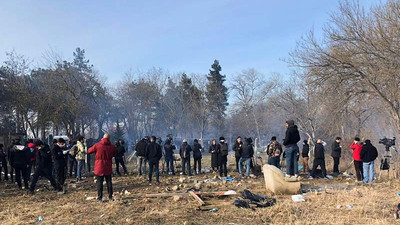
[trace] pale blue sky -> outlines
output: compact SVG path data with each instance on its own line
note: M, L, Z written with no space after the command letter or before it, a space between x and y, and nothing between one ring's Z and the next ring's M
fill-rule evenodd
M113 82L121 78L130 68L145 70L154 66L166 69L173 73L184 71L188 73L207 73L214 59L220 60L224 73L229 77L246 68L254 68L265 74L276 72L284 75L289 73L289 68L281 59L286 58L301 36L314 27L317 34L321 34L321 26L329 20L329 13L335 12L339 3L337 0L222 0L160 0L134 1L116 0L110 1L96 0L8 0L0 1L0 62L5 61L5 52L13 49L35 61L34 66L39 65L44 52L51 48L62 54L64 58L70 60L75 47L84 48L90 61L101 73ZM368 7L379 0L360 0L361 4Z

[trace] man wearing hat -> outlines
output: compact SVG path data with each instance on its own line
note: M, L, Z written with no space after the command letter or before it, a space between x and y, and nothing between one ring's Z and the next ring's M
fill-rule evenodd
M219 153L219 159L220 175L221 177L224 176L226 177L227 175L227 162L228 150L228 146L226 142L224 137L221 137L219 138L220 142L217 150Z

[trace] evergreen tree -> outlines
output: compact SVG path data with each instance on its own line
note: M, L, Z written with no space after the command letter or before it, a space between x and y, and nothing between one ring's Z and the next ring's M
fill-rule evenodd
M217 132L222 132L224 125L224 120L226 108L229 104L228 103L228 88L223 84L226 80L226 76L221 74L221 67L218 60L214 60L214 62L211 66L211 68L207 77L208 81L206 95L210 112L211 126L215 128Z

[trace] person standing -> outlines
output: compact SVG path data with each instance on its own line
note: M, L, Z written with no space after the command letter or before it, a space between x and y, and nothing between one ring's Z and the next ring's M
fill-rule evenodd
M273 136L270 141L270 143L267 148L268 160L268 164L271 165L272 165L280 169L281 168L280 163L280 157L282 152L282 148L281 144L277 141L275 136Z
M140 177L142 174L146 174L146 165L147 163L145 155L146 153L146 149L148 142L149 141L147 136L145 136L142 140L137 143L135 147L136 154L138 157L138 173Z
M164 147L166 166L167 167L166 170L168 174L170 174L175 175L174 168L174 151L176 148L174 144L172 142L172 138L173 137L169 136L166 141L164 145Z
M191 176L192 176L191 170L190 159L190 153L192 150L192 148L188 144L186 139L184 139L182 144L180 148L180 154L182 161L182 171L183 175L186 175L186 167L188 170L188 175Z
M324 142L320 139L318 139L316 144L315 147L314 158L313 167L310 175L310 179L315 178L315 175L317 167L320 166L321 168L323 177L325 178L327 174L325 164L325 151L323 143Z
M92 154L95 153L95 161L94 174L96 175L98 196L97 200L101 202L103 201L103 183L105 178L109 199L111 202L113 199L112 173L112 158L116 156L116 151L115 146L111 144L110 139L110 135L106 133L103 137L101 141L95 144L90 148L88 150L88 154Z
M85 164L85 161L87 153L87 147L85 138L83 136L79 136L76 145L76 149L77 171L76 175L78 176L76 177L77 181L83 180L82 179L82 174L83 168Z
M20 190L21 188L22 190L21 177L22 176L24 182L24 186L27 191L29 189L28 182L28 177L27 168L30 162L30 156L31 158L30 150L26 147L25 146L20 144L18 139L13 145L12 149L10 151L10 163L13 168L14 168L16 176L15 177L16 181Z
M220 176L227 176L227 162L228 150L228 146L226 142L224 137L221 137L219 138L220 142L217 149L219 156L218 164L219 168Z
M331 155L333 158L334 163L333 168L333 173L335 174L339 174L339 166L341 154L342 147L341 144L341 137L337 137L332 145L332 148Z
M29 182L30 180L32 171L32 167L35 171L36 163L36 156L37 148L33 142L33 140L31 139L29 139L26 145L29 151L28 151L30 155L30 161L27 170L27 176Z
M145 156L149 164L149 175L148 173L149 179L149 185L153 184L152 183L152 176L154 170L156 174L156 181L158 185L160 183L159 178L159 162L162 157L162 151L161 146L157 143L156 142L156 137L154 136L152 136L150 142L146 147L146 151Z
M116 168L116 172L120 177L121 175L121 174L119 170L119 165L121 165L124 171L125 176L126 175L128 174L125 164L124 159L124 155L126 151L124 144L124 140L118 140L116 144L116 148L117 154L115 158Z
M360 155L360 157L363 163L363 173L364 177L363 181L366 185L369 181L369 183L373 183L374 177L374 162L375 160L378 156L378 152L376 148L372 145L370 140L365 140L365 143L362 148Z
M58 194L65 194L66 192L66 188L64 184L66 179L65 168L65 164L66 164L64 155L67 154L66 147L66 143L64 139L63 138L59 138L56 143L53 147L52 151L51 151L54 162L55 177L58 191Z
M363 179L363 164L360 156L361 152L363 146L360 141L360 138L356 137L355 138L353 142L350 147L353 151L353 157L355 169L356 173L357 181L362 181Z
M300 135L297 126L295 125L293 120L288 120L285 125L287 129L286 131L285 138L283 142L284 147L285 145L286 165L286 175L290 178L293 174L296 178L298 175L298 162L297 155L299 151L299 149L297 145L298 141L300 141ZM292 174L292 170L293 168L293 172Z
M239 171L239 161L241 157L242 146L243 144L241 136L238 136L233 146L233 150L235 153L236 167L236 171L240 172Z
M57 185L52 173L52 158L51 151L49 146L44 144L42 141L39 140L35 142L35 146L37 146L37 166L33 176L31 184L29 190L30 194L34 194L34 191L38 180L40 176L42 176L48 179L55 190L57 190Z
M69 165L69 176L70 178L73 177L73 173L74 171L74 175L77 176L77 163L76 156L78 149L77 145L77 141L73 141L72 146L69 151L68 157Z
M307 140L304 140L302 144L303 144L302 154L303 162L303 171L304 173L308 173L309 171L309 162L308 164L309 158L309 145Z
M1 173L3 169L4 171L4 180L7 181L8 181L8 171L7 158L7 154L5 153L3 147L5 146L2 144L0 144L0 182L1 180Z
M219 157L218 146L215 139L213 139L209 148L209 152L211 155L211 167L213 171L218 171L219 169L218 163Z
M239 174L243 176L242 168L243 162L246 162L246 177L248 178L250 175L250 163L254 154L254 149L252 143L252 139L250 138L245 138L245 139L244 143L242 147L241 156L239 162Z
M201 172L201 167L202 151L202 147L199 143L197 139L194 140L193 149L194 166L194 170L195 174L200 174Z

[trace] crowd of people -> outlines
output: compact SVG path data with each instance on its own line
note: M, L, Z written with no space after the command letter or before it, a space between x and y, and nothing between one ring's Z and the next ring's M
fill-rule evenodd
M34 194L37 182L40 177L48 179L53 188L60 194L66 193L65 181L68 173L71 178L75 174L77 182L81 181L87 158L90 154L94 154L95 160L94 174L96 178L99 202L103 200L103 181L106 180L109 200L113 199L112 176L113 172L112 165L115 158L116 174L121 176L120 165L124 174L128 174L124 158L126 151L124 140L118 140L112 145L109 134L105 134L101 141L88 148L84 136L78 136L75 141L69 144L62 138L54 140L51 146L39 140L29 140L23 146L18 139L14 140L11 146L5 151L4 146L0 143L0 182L2 169L4 172L4 179L8 180L9 173L13 183L15 174L15 180L19 188L28 190L30 194ZM268 156L268 163L280 169L282 163L286 163L286 176L298 178L299 174L298 162L301 154L302 158L303 171L311 179L318 177L327 177L325 161L326 149L326 144L322 139L318 139L315 143L313 164L310 171L309 162L310 147L307 140L302 141L302 150L297 146L300 139L299 131L293 120L288 120L286 124L286 133L281 146L274 135L265 151ZM148 181L151 186L155 174L156 183L160 184L160 161L163 156L167 175L176 175L174 164L176 157L174 151L178 149L174 144L171 136L163 143L154 136L150 137L146 136L135 145L135 153L137 157L137 167L138 175L148 175ZM374 162L378 155L377 149L372 145L370 140L361 141L357 136L349 148L353 150L353 157L357 180L366 183L372 183L374 178ZM203 147L196 138L191 146L185 138L179 148L179 152L182 168L181 174L191 176L202 173L202 155L204 151ZM250 171L254 166L254 148L252 138L243 138L239 136L231 148L235 155L236 171L243 177L251 177ZM229 149L227 140L223 137L211 141L208 151L211 155L211 169L222 177L228 176L228 157ZM340 174L339 167L342 151L341 138L337 137L331 147L331 155L333 159L333 174ZM191 153L193 157L193 172L191 164ZM321 174L316 173L319 166ZM8 168L7 162L11 165Z

